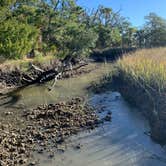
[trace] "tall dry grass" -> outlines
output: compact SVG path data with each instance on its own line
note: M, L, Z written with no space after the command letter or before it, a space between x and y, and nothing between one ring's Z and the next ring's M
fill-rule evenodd
M31 63L35 64L39 64L47 66L51 65L52 61L56 59L56 57L54 56L48 55L50 56L37 56L34 58L26 58L19 60L6 60L1 57L0 58L0 70L5 71L11 71L17 69L22 70L20 71L25 71L29 68L29 64Z
M131 79L129 80L137 82L145 86L149 87L158 91L161 92L166 89L166 48L154 48L152 49L145 49L139 50L134 53L130 54L128 54L121 59L120 58L117 62L117 67L120 72L124 74L122 75L127 79Z

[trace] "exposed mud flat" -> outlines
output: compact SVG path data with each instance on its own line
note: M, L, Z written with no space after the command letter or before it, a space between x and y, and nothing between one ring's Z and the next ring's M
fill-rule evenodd
M55 104L43 105L37 107L37 108L30 110L26 110L22 112L22 123L24 123L24 126L18 128L9 123L5 125L1 124L0 127L0 161L1 161L0 165L5 166L9 165L12 166L26 164L28 164L29 159L33 157L31 154L33 150L39 153L44 153L44 151L53 151L50 149L58 149L65 152L65 148L59 148L58 145L63 143L69 136L76 134L81 131L86 130L91 130L98 126L100 122L94 111L91 107L86 104L82 98L73 98L72 100L65 102L60 102ZM6 112L5 115L8 116L14 116L13 112ZM30 166L33 163L29 163Z
M133 82L129 79L125 78L124 77L125 74L115 71L112 75L108 75L103 77L99 82L93 82L88 88L88 90L92 91L92 92L100 94L101 93L109 91L107 90L112 90L120 92L127 102L128 102L133 106L139 108L139 112L140 112L148 119L151 129L149 133L152 139L161 144L164 145L166 144L166 95L165 93L161 93L154 89L147 86L143 86L142 84L137 82Z
M129 106L124 100L119 93L115 92L108 92L102 94L96 95L91 98L89 102L97 109L98 114L101 119L105 117L109 112L112 112L112 121L105 121L103 125L102 125L90 132L84 132L80 133L76 136L73 136L68 139L68 146L67 150L63 153L56 153L55 157L51 159L48 159L48 153L41 154L36 154L36 158L41 160L40 166L86 166L84 165L93 166L145 166L166 166L166 151L160 145L155 143L151 139L147 134L150 128L146 120L138 110ZM80 148L76 148L77 144Z

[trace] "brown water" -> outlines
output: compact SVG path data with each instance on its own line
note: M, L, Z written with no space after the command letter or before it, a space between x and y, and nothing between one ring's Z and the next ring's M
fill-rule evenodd
M109 73L109 72L112 67L112 65L108 63L109 64L92 64L92 66L96 66L98 67L94 71L87 74L83 74L77 77L61 80L58 81L55 87L52 91L48 91L48 88L51 84L51 82L47 84L43 85L30 86L23 89L19 90L12 94L11 93L11 98L9 99L9 103L11 106L22 105L27 106L25 107L30 107L37 106L35 105L46 103L44 104L52 103L56 101L70 98L76 96L83 96L87 97L91 95L87 90L86 88L89 86L92 81L96 81L100 79L104 74Z
M91 73L74 78L59 81L53 91L49 92L48 89L48 85L28 87L12 94L10 98L1 108L10 109L22 106L31 107L43 103L50 103L69 98L73 96L85 96L91 105L92 104L98 110L102 110L104 111L98 115L102 118L108 111L112 111L112 122L106 122L101 127L97 128L91 132L84 132L72 137L68 139L68 149L63 153L56 153L54 159L48 159L48 154L35 154L35 159L40 159L40 166L113 166L162 166L166 165L166 151L159 145L152 141L150 137L145 134L145 132L149 131L149 126L147 122L137 109L131 107L126 103L118 92L108 92L98 95L94 95L89 93L85 88L93 81L98 80L112 68L111 64L94 64L99 66L97 69ZM82 149L76 150L72 147L78 144L82 144Z

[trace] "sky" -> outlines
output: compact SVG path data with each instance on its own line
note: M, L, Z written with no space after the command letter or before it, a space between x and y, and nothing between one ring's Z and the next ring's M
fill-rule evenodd
M121 9L121 15L125 16L125 17L129 18L129 20L132 24L133 26L137 27L141 27L144 23L144 16L148 15L150 12L154 12L158 15L166 19L166 0L77 0L77 3L82 6L89 9L96 8L100 5L102 5L106 7L110 7L115 11L119 11L117 10Z

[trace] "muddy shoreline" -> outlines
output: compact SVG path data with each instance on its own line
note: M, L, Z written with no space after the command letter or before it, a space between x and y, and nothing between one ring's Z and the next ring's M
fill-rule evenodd
M11 165L34 165L38 163L32 154L37 153L41 154L43 153L47 153L49 157L53 157L57 151L64 152L68 143L66 142L67 138L80 132L85 130L90 131L94 129L98 126L105 121L111 121L111 114L107 115L104 119L99 119L96 112L87 102L84 98L80 97L75 97L72 99L65 99L60 102L50 102L53 104L48 104L33 106L32 109L29 109L23 105L17 108L5 109L1 111L0 138L1 143L0 150L0 161L2 166ZM91 73L92 70L96 70L98 66L95 64L90 64L71 73L70 71L65 73L65 77L62 79L66 79L70 77L76 77L75 80L79 75L87 73ZM6 100L5 96L10 98L10 94L1 96L2 100ZM81 148L77 145L75 145L76 148Z
M68 99L64 99L60 100L62 102L56 102L56 97L54 102L48 102L49 104L40 105L34 106L30 109L22 104L11 107L10 106L6 109L7 104L3 107L1 112L0 137L1 144L0 149L0 161L2 166L11 165L35 165L38 163L32 154L37 153L41 154L44 153L48 155L48 157L53 157L56 152L65 152L68 142L66 142L67 138L80 132L85 130L90 131L94 129L98 126L105 121L111 121L111 113L102 119L98 118L96 110L87 104L87 99L80 97L69 97ZM66 79L70 77L77 77L72 79L76 80L78 76L82 74L89 73L91 76L91 71L94 70L94 74L99 65L94 64L90 64L72 73L67 72L65 77ZM11 97L10 94L1 96L2 102L6 100ZM79 145L75 145L75 148L80 148ZM66 81L65 79L64 80L60 80L60 82ZM78 94L73 96L79 96Z
M165 101L166 97L164 94L160 94L155 91L150 90L152 89L144 88L136 83L132 83L131 81L124 79L122 75L120 75L113 78L113 80L114 88L117 89L128 102L133 105L140 109L144 115L148 120L151 128L150 134L153 140L154 140L162 144L165 144L166 142L166 109L166 105Z
M5 148L0 155L3 159L1 164L6 166L6 162L15 162L15 165L35 165L39 163L38 160L38 155L42 157L45 156L48 160L52 160L56 155L63 156L68 150L68 144L69 146L68 138L74 137L78 136L81 131L90 131L96 129L89 133L92 133L96 131L98 126L102 128L107 120L113 124L116 118L111 110L114 109L114 104L117 104L115 111L120 119L112 129L105 132L112 133L115 127L118 127L121 120L126 120L117 112L119 108L119 103L121 100L121 96L116 94L111 97L106 98L107 94L106 92L102 98L103 99L94 105L98 106L96 110L87 104L87 98L77 97L73 96L85 96L87 93L86 87L93 81L93 92L101 93L115 89L115 85L117 85L117 89L129 102L129 98L125 97L122 91L126 92L127 85L120 87L125 90L118 90L121 84L115 83L113 89L112 82L112 78L108 77L108 67L101 67L105 70L99 75L98 79L92 77L97 75L96 73L102 69L98 68L91 73L83 75L79 79L75 78L67 79L70 81L64 80L60 80L50 96L45 96L44 88L40 87L38 90L38 85L34 88L28 87L28 94L22 90L21 97L18 103L10 106L4 105L1 112L0 137L5 138L5 143L1 144L0 148ZM132 127L127 127L127 131L123 127L122 131L117 133L117 139L115 134L110 134L109 143L115 135L116 139L112 142L119 140L119 134L124 134L123 131L129 132ZM73 147L82 151L86 145L73 142L74 146ZM97 115L101 113L103 109L110 112L108 114L103 117L99 119ZM108 109L104 106L110 102L111 107ZM142 135L145 135L140 126L138 129L139 134L141 129ZM60 95L65 92L65 96L61 99ZM102 81L106 86L100 83L98 86L98 81ZM42 93L47 100L39 99L42 98ZM104 81L99 79L104 75ZM99 100L102 94L98 94ZM125 112L123 106L121 112ZM75 94L74 90L80 92ZM47 103L43 105L38 105L41 103ZM109 72L112 68L112 64L109 69ZM132 84L127 84L129 88ZM56 100L58 95L60 100ZM91 90L89 86L88 93ZM10 152L10 150L15 150L14 152ZM124 115L128 116L128 112ZM10 143L14 141L14 145ZM36 92L41 92L37 95ZM53 96L55 92L57 95ZM133 89L133 95L135 93ZM71 99L71 96L75 97ZM38 104L34 105L34 102ZM19 141L22 144L18 144ZM148 101L144 98L143 100ZM106 103L103 101L107 100ZM148 128L147 133L149 130L149 126ZM102 106L102 101L104 105ZM90 78L90 80L86 81ZM121 139L125 142L125 140Z
M165 146L166 142L166 102L165 104L166 98L166 94L160 94L155 92L157 91L152 91L152 89L148 89L148 87L143 88L140 84L134 82L128 79L124 78L124 77L123 73L119 72L120 73L115 73L109 76L109 75L102 78L99 83L94 83L90 86L87 88L92 91L96 93L100 93L105 92L109 90L114 90L120 92L121 94L130 105L139 108L139 109L149 122L151 129L150 133L149 134L153 140Z
M81 131L86 130L91 130L98 126L102 122L98 118L94 109L85 102L83 98L78 97L70 100L47 105L41 105L36 108L22 111L19 119L15 119L18 120L22 123L21 127L8 122L8 123L4 124L0 123L0 144L1 142L0 149L0 165L4 166L9 165L31 165L36 164L36 161L31 160L33 159L32 152L34 151L38 153L50 152L50 156L54 155L53 148L63 152L65 149L62 145L69 136L76 134ZM12 112L4 112L4 117L14 119L15 114Z

